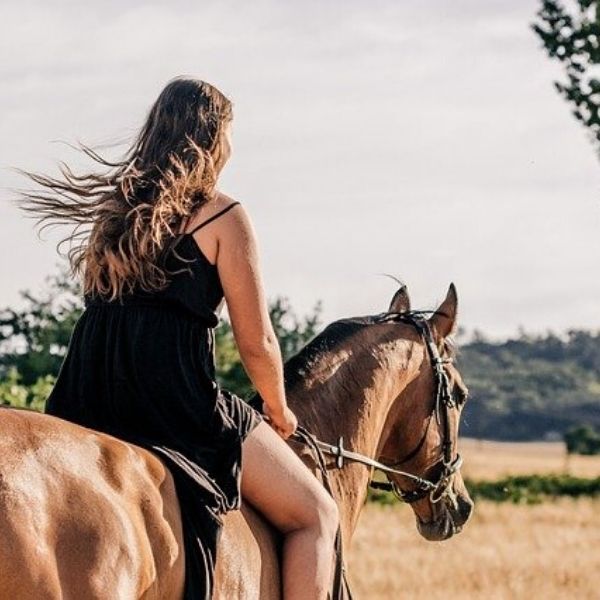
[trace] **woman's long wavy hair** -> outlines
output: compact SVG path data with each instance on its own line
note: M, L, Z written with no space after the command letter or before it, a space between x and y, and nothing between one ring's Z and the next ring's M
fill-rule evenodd
M72 276L82 278L83 294L98 295L113 300L137 287L147 291L162 289L167 285L173 272L167 270L163 260L168 243L177 235L181 221L214 197L217 176L222 165L224 132L226 123L233 118L231 101L212 85L192 78L176 77L167 84L151 108L143 126L122 160L114 162L105 159L90 147L79 142L79 150L107 169L77 176L65 163L59 163L62 179L16 169L44 189L19 191L21 209L39 216L36 224L48 221L39 231L53 224L76 224L73 233L59 242L56 249L68 241L72 242L68 255ZM92 228L80 231L87 224Z

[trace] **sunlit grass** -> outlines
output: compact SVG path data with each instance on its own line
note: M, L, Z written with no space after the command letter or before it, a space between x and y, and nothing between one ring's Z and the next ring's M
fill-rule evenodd
M600 570L600 500L582 499L578 500L562 499L534 506L481 502L477 504L474 515L461 534L445 542L428 542L420 537L416 530L411 509L407 505L385 506L370 503L364 509L348 560L349 575L358 600L395 598L433 600L463 599L467 600L516 599L591 599L600 597L595 576Z
M348 560L350 578L358 600L401 599L446 600L585 599L600 598L595 575L600 569L600 499L561 499L534 505L481 501L477 503L473 517L460 534L445 542L427 542L417 533L411 508L405 505L384 506L374 503L365 506ZM565 473L580 477L592 478L600 476L600 457L567 456L563 443L506 443L461 439L461 451L465 460L462 473L474 481L497 480L510 475Z
M559 442L512 443L460 439L460 449L464 459L464 464L462 470L464 476L470 479L478 481L485 480L497 480L507 475L532 474L567 473L574 476L591 478L600 476L600 456L593 456L567 455L564 444Z

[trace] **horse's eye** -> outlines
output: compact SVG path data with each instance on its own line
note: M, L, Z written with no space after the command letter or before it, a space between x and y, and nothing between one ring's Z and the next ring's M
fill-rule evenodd
M459 387L455 387L454 392L453 391L454 398L458 405L462 405L467 401L468 397L468 390Z

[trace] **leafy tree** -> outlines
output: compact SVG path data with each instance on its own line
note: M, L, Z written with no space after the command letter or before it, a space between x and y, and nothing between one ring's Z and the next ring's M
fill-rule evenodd
M21 292L21 296L26 300L24 307L18 310L7 308L0 310L0 403L41 409L52 387L67 349L73 328L84 308L78 286L69 275L68 271L63 268L57 275L48 277L45 292L37 296L28 291ZM315 335L319 324L321 305L320 300L309 316L300 319L294 313L287 298L277 296L269 305L269 313L282 350L284 360L295 353L310 339ZM254 391L242 365L229 322L224 318L216 331L216 351L217 377L221 385L244 398L249 397Z
M286 297L277 297L274 301L269 303L269 312L275 333L278 339L284 361L296 353L311 339L315 336L319 328L322 305L321 301L317 302L309 316L299 319L291 308L289 301ZM216 352L217 374L220 385L246 399L250 397L255 391L246 374L237 349L230 324L226 319L221 324L216 330Z
M578 0L572 3L572 10L567 10L559 0L542 0L542 5L537 14L538 20L531 25L532 29L540 38L549 57L562 63L566 77L566 82L554 82L556 89L572 107L572 113L587 129L600 157L600 80L594 75L600 62L600 12L597 0Z
M592 427L588 425L583 425L570 429L564 436L568 454L574 454L591 455L600 454L600 433Z
M7 307L0 311L0 377L6 377L9 368L14 367L22 378L22 385L29 386L35 384L39 378L49 374L57 374L68 346L72 330L83 309L83 303L79 296L77 287L64 268L57 274L46 278L47 290L38 297L28 291L21 291L20 296L25 299L25 306L18 310Z

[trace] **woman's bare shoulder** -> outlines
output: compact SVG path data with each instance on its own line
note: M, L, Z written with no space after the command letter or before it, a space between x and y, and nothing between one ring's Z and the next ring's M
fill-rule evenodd
M233 213L237 211L243 212L245 213L244 207L240 201L232 197L221 192L217 192L214 197L192 213L188 220L188 224L186 228L188 231L193 229L197 226L233 204L236 204L229 212Z
M228 222L242 228L253 227L251 216L248 211L247 206L242 201L238 199L220 192L219 193L220 197L218 199L218 208L215 208L214 213L216 213L226 208L235 204L235 205L226 213L232 215Z

